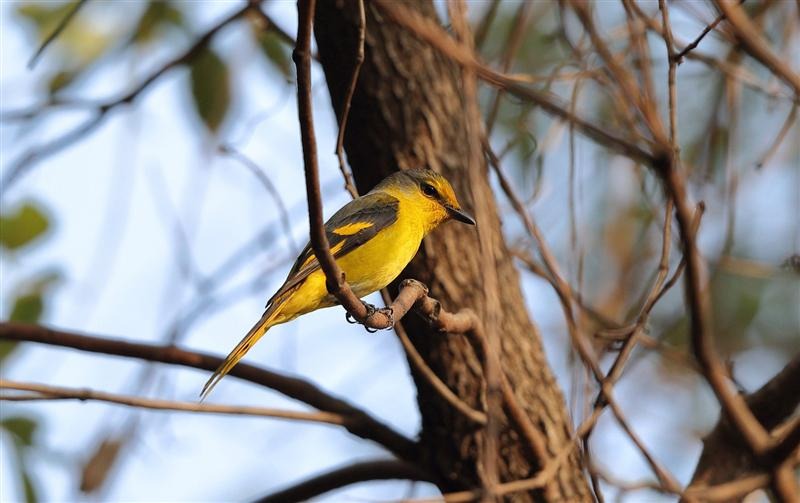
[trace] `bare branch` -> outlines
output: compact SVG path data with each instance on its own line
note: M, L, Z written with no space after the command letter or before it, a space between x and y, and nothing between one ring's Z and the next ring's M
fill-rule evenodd
M323 411L346 416L344 427L351 433L359 437L379 443L402 459L413 460L417 459L417 447L414 442L375 419L366 412L342 400L327 394L312 384L302 379L289 377L241 362L231 371L230 375L271 389ZM52 329L37 325L17 323L0 323L0 339L35 342L64 347L68 347L88 352L115 355L212 371L219 367L224 358L180 349L174 346L162 346L136 343L90 336Z
M346 127L352 100L356 87L360 70L364 60L364 50L366 27L366 17L365 13L364 0L357 0L359 19L357 48L352 76L346 93L339 122L339 131L337 136L336 149L336 153L339 163L340 170L345 180L345 187L353 198L358 197L358 193L353 181L352 177L345 164L343 144Z
M703 451L690 484L690 489L710 484L720 483L759 468L759 460L751 455L748 446L730 418L722 415L715 428L705 437ZM778 373L759 389L746 397L746 401L761 425L768 430L773 430L795 411L800 401L800 354L798 354ZM797 448L800 438L800 421L790 425L786 434L777 438L777 445L770 454L765 457L768 462L779 464L791 456Z
M500 88L519 99L533 103L548 113L573 124L578 131L604 146L640 162L649 162L654 159L649 152L615 132L610 132L608 127L596 125L577 116L569 111L569 106L563 103L559 97L554 94L526 87L518 79L495 71L480 61L474 53L453 39L440 27L398 3L385 0L376 0L375 5L379 6L392 20L405 27L439 51L463 66L472 68L481 79L494 86Z
M731 0L715 0L715 4L727 18L728 22L733 28L737 39L748 53L793 89L796 97L800 97L800 76L791 69L787 63L774 53L741 7L738 2Z
M135 87L126 93L116 98L96 103L82 101L75 103L64 101L58 101L51 104L56 107L85 108L93 111L93 116L84 123L53 140L33 147L16 159L6 170L5 176L0 182L0 195L6 191L36 163L64 149L84 137L98 127L107 117L109 112L121 105L130 104L144 91L168 71L192 60L201 50L205 48L213 37L226 26L237 20L254 7L249 3L225 18L198 38L187 50L160 67ZM31 116L35 115L45 107L41 107L30 112ZM19 114L11 113L13 117Z
M340 414L324 412L313 412L291 411L260 407L223 405L153 399L109 393L85 388L80 389L6 380L0 380L0 389L32 392L32 394L21 395L13 394L0 396L0 401L78 400L83 401L98 401L139 408L156 410L268 417L279 419L305 421L337 425L344 425L348 419Z
M705 27L699 35L698 37L688 44L678 53L670 56L677 64L681 63L683 58L689 53L694 50L705 37L709 33L716 28L716 27L721 21L725 19L725 14L721 14L712 22ZM666 28L666 23L664 23L664 24Z
M482 425L486 425L486 414L471 407L454 393L436 374L427 364L409 338L402 324L396 322L393 328L399 339L406 353L407 358L417 370L440 395L443 399L449 403L466 417L478 424ZM382 291L386 305L391 304L388 292Z
M280 215L281 223L284 229L284 233L289 244L291 252L297 253L299 249L292 235L292 227L287 208L278 190L267 175L254 161L232 146L226 144L219 147L220 152L236 160L250 172L253 174L274 201Z
M326 472L276 492L257 499L254 503L292 503L310 500L310 499L346 486L362 482L381 480L402 480L431 481L428 475L422 472L414 465L398 460L384 460L380 459L355 463Z

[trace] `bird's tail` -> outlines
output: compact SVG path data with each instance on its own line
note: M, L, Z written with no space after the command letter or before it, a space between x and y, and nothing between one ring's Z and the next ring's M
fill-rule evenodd
M214 372L205 384L201 392L200 397L201 402L206 398L223 377L229 373L232 369L244 356L249 350L275 323L279 310L272 307L265 312L262 317L250 330L231 352L228 355L223 362Z

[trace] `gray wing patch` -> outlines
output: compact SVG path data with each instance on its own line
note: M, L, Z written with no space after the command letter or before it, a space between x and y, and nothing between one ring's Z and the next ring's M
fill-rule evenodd
M325 224L326 235L335 258L341 257L373 238L377 233L396 222L398 216L399 200L385 193L378 192L368 194L351 201L334 214ZM294 264L284 284L267 302L268 307L300 284L312 273L319 269L319 263L313 256L313 251L309 242L303 250ZM360 224L371 224L362 228ZM346 230L340 234L335 230Z

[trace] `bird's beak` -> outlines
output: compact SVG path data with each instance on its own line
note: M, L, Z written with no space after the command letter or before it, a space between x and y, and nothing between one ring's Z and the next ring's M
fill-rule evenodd
M476 225L475 220L460 209L454 207L450 205L444 205L449 215L454 219L464 223L472 225Z

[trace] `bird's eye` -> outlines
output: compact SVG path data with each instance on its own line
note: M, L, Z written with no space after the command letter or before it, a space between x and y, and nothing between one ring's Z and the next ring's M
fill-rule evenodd
M438 194L436 188L431 185L427 183L423 183L422 186L422 190L425 195L429 197L436 197Z

